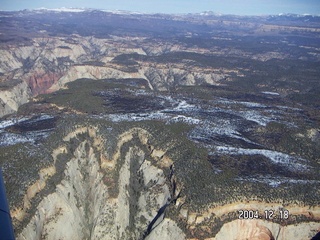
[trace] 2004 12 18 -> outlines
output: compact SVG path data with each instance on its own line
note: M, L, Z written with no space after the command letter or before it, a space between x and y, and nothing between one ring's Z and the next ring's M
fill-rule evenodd
M276 219L285 220L289 218L289 211L285 209L281 209L277 211L272 209L267 209L269 210L265 210L263 214L260 214L258 210L238 210L238 218L241 219L265 219L269 220Z

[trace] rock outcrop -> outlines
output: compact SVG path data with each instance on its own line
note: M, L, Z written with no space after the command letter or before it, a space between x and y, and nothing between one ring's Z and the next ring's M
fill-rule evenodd
M26 82L23 81L9 89L4 90L0 91L0 116L1 116L12 113L17 111L19 106L23 104L28 102L31 92Z
M0 106L0 117L13 112L22 104L28 101L28 99L41 94L56 91L63 87L69 82L75 81L80 78L103 79L141 78L146 80L150 89L155 90L170 90L175 87L181 85L220 84L234 75L242 76L244 74L238 70L219 68L213 68L194 66L192 68L188 62L173 64L167 64L151 62L147 60L137 61L134 65L130 64L113 61L117 56L125 54L139 54L143 56L147 54L150 56L159 55L174 51L185 51L186 48L178 45L174 45L164 42L158 46L155 42L145 43L142 49L140 45L144 38L125 38L99 39L92 37L85 37L73 35L70 37L56 37L36 38L32 39L32 44L28 46L11 46L4 49L0 49L2 58L0 62L0 82L9 81L13 79L21 79L24 83L24 93L19 95L15 93L15 88L9 88L4 92L0 89L0 95L15 95L16 97L11 97L10 101L2 98L2 103ZM199 48L191 48L192 51L199 52Z
M244 239L261 240L288 239L312 239L312 232L316 231L319 227L319 223L314 222L308 223L302 223L295 225L282 226L278 224L262 220L234 220L234 221L224 224L218 234L216 235L215 240L229 239L246 240Z
M227 220L229 216L241 209L254 208L262 213L266 209L277 209L277 204L260 202L233 203L206 209L201 212L190 209L183 192L183 188L175 174L174 163L166 153L167 149L161 149L153 144L151 134L144 129L136 127L123 132L116 137L116 143L109 144L112 148L108 147L108 136L100 136L98 128L90 127L78 127L63 138L59 147L52 151L53 164L39 170L39 178L29 186L25 194L22 206L12 210L12 214L18 234L16 239L36 239L40 238L51 239L160 239L237 239L241 240L250 239L308 239L319 229L320 210L316 207L300 207L293 205L286 206L291 216L302 216L312 218L309 222L282 224L262 219L249 219ZM218 221L225 221L216 231ZM34 200L41 195L39 203ZM169 216L165 213L171 208Z
M63 138L67 145L79 137L79 133L91 135L91 139L81 141L71 154L72 158L67 160L65 169L60 183L56 185L54 192L44 197L38 206L32 206L32 199L36 194L40 194L45 185L53 179L56 173L57 158L69 148L62 147L53 152L55 161L51 167L42 170L39 174L40 180L28 188L27 195L28 202L20 212L16 209L11 215L20 221L27 221L28 213L22 214L22 211L28 211L31 207L36 207L34 215L29 217L29 222L20 232L17 239L36 239L40 238L53 239L139 239L144 238L153 239L157 236L167 236L163 239L171 239L175 236L179 239L184 239L184 234L174 221L164 218L165 207L171 202L172 194L167 177L162 169L169 162L155 164L156 153L153 157L143 150L143 144L148 143L148 133L141 129L133 129L122 134L119 138L117 149L110 161L106 156L102 156L101 140L94 129L81 128ZM135 138L141 142L136 145L128 144ZM157 148L155 152L163 152Z

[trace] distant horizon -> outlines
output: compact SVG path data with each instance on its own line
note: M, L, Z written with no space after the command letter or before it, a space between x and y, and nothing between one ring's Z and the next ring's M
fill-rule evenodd
M58 0L54 2L47 2L43 0L35 0L31 1L19 0L0 0L1 3L0 10L5 11L37 10L42 8L51 9L71 8L78 9L93 9L111 11L123 11L136 12L150 14L162 13L165 14L184 14L193 13L212 12L216 14L229 15L241 15L245 16L252 15L271 15L288 14L311 15L315 15L320 16L320 1L316 0L284 0L280 1L276 0L271 0L267 1L263 0L225 0L222 2L219 0L198 0L197 2L189 0L160 0L138 0L134 2L130 0L119 0L116 2L109 0Z
M0 8L0 11L7 12L29 11L45 10L52 11L57 11L61 10L61 12L80 12L84 11L93 10L109 12L125 12L141 14L169 14L167 15L174 14L180 15L194 14L211 13L215 15L225 15L246 16L259 16L278 15L278 16L285 15L291 15L319 16L320 18L320 13L318 14L302 13L288 12L284 12L265 14L247 14L225 13L217 12L210 10L198 12L179 12L175 13L157 12L147 12L130 10L122 9L110 9L96 8L82 7L84 8L76 7L68 7L52 8L40 7L38 8L23 9L15 10L4 10Z

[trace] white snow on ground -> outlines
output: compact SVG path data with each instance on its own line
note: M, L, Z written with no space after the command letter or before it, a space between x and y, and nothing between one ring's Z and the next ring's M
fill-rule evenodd
M269 112L271 111L263 109L268 107L266 105L254 102L248 102L231 100L222 98L216 102L221 103L227 105L233 105L238 104L243 106L244 107L239 110L227 110L221 109L221 110L244 118L249 121L253 121L262 126L266 126L269 122L277 120L277 114L273 112ZM253 110L253 108L259 108L259 110Z
M29 119L30 118L23 117L25 118L15 118L6 120L0 121L0 130L13 125Z
M0 122L0 129L6 128L6 127L14 125L16 122L16 120L15 119L11 119L9 120L5 120Z
M32 121L36 121L49 119L53 119L55 117L47 114L42 114L44 115L41 115L38 117L32 120Z
M293 170L308 170L309 168L305 165L299 162L305 161L305 160L298 157L294 157L280 152L270 150L260 149L249 149L230 147L223 146L219 146L215 148L216 152L211 153L214 154L219 154L240 155L262 155L270 159L271 161L275 163L284 165Z
M197 124L201 123L201 120L199 119L194 118L190 117L187 117L183 115L180 115L176 116L170 119L168 122L182 122L190 124Z
M167 123L178 122L182 122L190 124L199 124L202 120L182 115L176 115L164 113L160 112L162 111L156 111L158 112L147 113L144 114L142 113L119 114L109 114L104 117L114 122L131 121L136 121L155 120L166 120Z
M114 122L131 121L135 121L154 120L164 120L168 119L168 116L166 114L162 113L159 111L155 112L147 113L137 113L119 114L109 114L104 117Z
M1 121L0 124L0 146L4 146L18 144L16 143L34 142L40 138L42 138L48 136L49 132L53 130L54 129L47 129L39 131L32 131L22 134L18 134L14 133L6 132L5 128L18 124L24 121L28 121L28 123L36 122L42 120L50 119L54 118L53 116L45 114L41 115L36 117L37 118L32 119L32 115L31 117L15 118L10 119Z
M190 124L198 124L202 121L199 119L184 115L183 113L181 114L177 114L174 112L191 112L195 109L198 108L194 105L189 104L184 100L183 100L179 102L175 100L174 100L170 97L165 97L163 98L170 102L175 104L176 106L172 108L168 108L161 110L152 112L144 113L139 113L117 114L111 114L105 115L105 119L106 118L114 122L129 121L133 121L156 120L166 120L168 124L169 123L176 122L182 122Z
M269 117L262 115L257 111L256 111L250 110L252 111L239 111L237 115L238 115L250 121L256 122L258 124L262 126L266 126L269 122L277 120L275 117Z
M177 105L174 109L173 107L173 110L177 111L181 110L179 111L184 110L188 110L195 109L196 107L195 105L189 104L184 100L183 99L180 103L179 101L178 107Z
M255 143L246 138L245 138L237 131L228 126L221 126L217 127L214 127L210 129L214 133L217 135L224 136L226 136L242 140L248 143L255 144L257 143Z
M271 95L279 96L280 94L276 92L263 91L262 93L264 94Z
M198 104L192 104L183 99L172 98L171 96L158 96L164 100L163 104L167 103L172 106L159 111L147 113L123 114L110 114L108 118L113 121L131 121L154 120L158 119L161 120L165 119L177 122L180 120L183 122L187 122L191 124L198 124L207 120L207 117L198 112L209 113L208 118L212 117L214 118L214 113L226 113L258 124L261 126L265 126L272 121L278 121L281 117L281 110L269 110L266 105L257 102L237 101L224 98L220 98L212 103L217 103L222 105L214 107L208 109L200 107ZM226 127L218 123L215 122L220 120L214 119L211 121L218 127L213 131L219 133L221 127ZM223 134L248 141L236 132L229 134L227 133ZM151 93L144 91L133 93L136 95L149 95ZM236 105L240 105L240 109L230 109L228 105ZM230 122L231 125L239 125L234 122Z
M33 117L25 117L21 118L14 118L6 120L0 121L0 131L5 128L19 123L28 120L29 120ZM30 121L32 122L41 120L50 119L54 118L55 117L45 114L44 114Z
M23 134L18 134L6 132L0 132L0 146L4 146L13 145L20 143L27 143L25 142L35 143L35 142L48 136L53 129L47 129L45 130L30 132Z
M239 102L241 104L247 107L254 108L265 108L268 106L259 103L251 102L241 102L243 101Z
M192 139L201 139L202 135L203 139L212 137L217 136L224 136L242 140L248 143L253 144L258 144L242 136L242 134L237 131L237 127L232 121L223 119L219 119L218 121L214 121L214 123L213 123L208 120L201 122L204 123L198 126L200 127L195 128L190 135Z
M200 109L201 108L197 106L192 104L187 103L187 101L183 100L177 100L173 99L170 97L165 97L164 99L171 103L173 106L172 108L168 108L160 111L165 112L186 112L189 114L191 114L195 112L195 111Z
M37 10L42 11L47 11L62 12L83 12L87 11L85 9L73 8L68 8L64 7L60 8L52 8L54 9L46 8L43 7L41 8L36 9L37 12Z
M264 108L268 107L266 105L254 102L239 101L226 99L224 98L218 100L218 103L227 104L225 105L238 104L243 105L243 106L251 108Z
M267 176L252 177L244 178L238 177L240 178L236 178L236 180L241 181L245 181L256 182L265 183L271 186L272 187L277 187L281 184L311 184L320 183L320 181L316 180L309 180L293 179L285 177L283 177L267 175Z
M19 143L31 142L30 141L30 139L22 135L18 134L6 133L4 133L0 135L0 146L4 146L13 145Z

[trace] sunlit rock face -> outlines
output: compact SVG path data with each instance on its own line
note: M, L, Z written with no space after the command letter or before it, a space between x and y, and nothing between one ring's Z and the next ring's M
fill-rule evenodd
M181 193L182 188L176 175L173 162L166 153L168 149L156 147L150 139L154 139L149 132L141 128L132 128L121 133L115 137L116 142L112 144L113 148L106 148L109 137L100 135L98 129L91 127L78 127L60 139L61 145L51 152L53 163L39 171L39 178L29 186L24 196L22 206L12 209L12 215L17 233L17 239L165 239L213 239L217 240L228 239L237 239L241 240L250 239L262 240L283 239L308 239L320 227L318 222L299 223L283 226L277 223L263 220L232 220L226 222L214 233L215 219L222 219L226 216L246 207L260 208L260 212L273 206L264 202L228 204L213 208L207 208L200 212L195 212L185 204L186 196ZM287 206L290 213L295 214L296 209L292 206ZM314 217L319 218L318 209L313 209ZM41 201L36 203L37 196L41 196ZM48 192L47 186L52 186L52 190ZM167 216L169 207L171 207L170 216ZM298 210L303 213L304 207ZM311 208L306 208L307 214Z
M26 82L21 82L9 89L6 89L2 91L0 89L0 116L15 112L17 111L19 106L27 102L31 92Z
M302 223L295 225L282 226L278 224L262 220L235 220L225 224L223 226L214 239L216 240L229 239L246 240L244 239L261 240L288 239L312 239L312 232L316 231L319 225L319 224L315 222L311 223Z
M115 60L119 56L126 54L139 54L144 57L147 53L139 47L143 38L138 38L133 41L121 38L121 44L117 44L114 39L98 39L93 37L74 36L70 37L56 37L34 38L29 46L13 46L0 49L2 58L0 62L0 82L10 86L6 89L0 89L0 117L17 111L19 106L29 101L31 98L40 94L53 92L66 87L67 83L72 82L80 78L88 78L97 80L106 79L114 79L137 78L145 79L148 87L153 90L168 90L177 85L183 85L220 84L220 81L228 78L232 75L242 75L238 70L217 68L199 67L192 67L192 72L190 66L186 63L169 64L165 63L155 65L152 61L147 59L132 66L127 66L126 62ZM148 49L149 54L153 55L158 47L156 43L145 43L145 47ZM23 82L16 86L11 86L12 79L18 79ZM167 50L170 51L180 50L176 46ZM160 50L156 54L161 54L164 52ZM17 93L17 88L21 89L21 92Z
M266 240L273 240L275 239L270 230L266 227L260 224L256 221L246 220L238 220L237 223L224 226L218 234L217 233L216 239L239 239Z
M26 221L22 212L29 208L36 207L34 214L18 236L18 239L37 239L41 238L50 239L140 239L149 235L150 240L157 236L168 236L163 239L170 239L175 236L183 239L184 235L174 221L164 218L164 212L160 212L161 207L164 211L171 200L170 183L159 165L155 166L151 160L155 158L163 157L164 151L155 149L153 154L147 153L142 146L147 143L147 132L138 129L134 129L121 135L118 142L117 150L111 160L101 155L101 139L93 138L80 142L72 153L71 158L67 161L61 182L56 185L54 192L49 194L36 206L32 206L32 199L37 193L41 193L41 189L55 177L56 171L56 166L52 166L52 171L46 171L47 175L40 175L45 180L38 183L39 187L30 187L27 199L31 204L25 204L25 208L14 212L13 217L18 218L22 221ZM64 139L67 143L77 138L79 133L85 133L89 131L94 135L93 130L81 129L70 134ZM124 147L136 137L141 142L136 146ZM65 152L67 148L60 148L53 154L57 160L59 153ZM168 168L168 159L160 165Z

